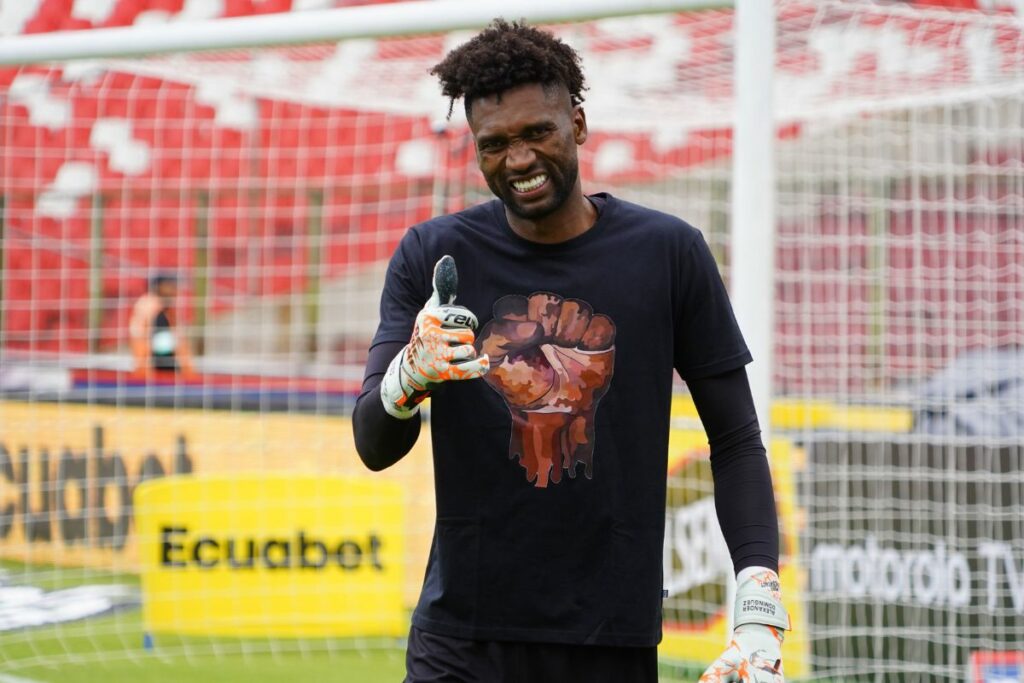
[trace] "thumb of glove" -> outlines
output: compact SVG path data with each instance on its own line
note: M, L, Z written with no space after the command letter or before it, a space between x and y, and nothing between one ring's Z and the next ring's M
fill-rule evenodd
M444 255L435 264L432 281L433 291L430 298L425 305L424 310L431 310L441 327L447 329L467 328L473 330L477 329L478 323L477 317L467 308L453 304L456 297L458 278L454 259L448 255Z
M434 307L451 304L455 301L458 282L457 271L454 258L449 255L444 255L436 262L433 272L433 292L426 305Z

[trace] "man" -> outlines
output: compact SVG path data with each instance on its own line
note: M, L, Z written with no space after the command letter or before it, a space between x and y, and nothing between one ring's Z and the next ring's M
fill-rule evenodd
M734 319L722 281L700 232L680 220L600 193L584 195L578 173L577 147L588 138L579 57L572 49L546 32L499 20L453 52L433 69L450 101L463 97L481 172L497 200L415 226L404 236L390 263L382 296L380 324L369 353L364 385L353 418L359 456L372 471L388 467L408 452L419 434L418 404L430 393L437 517L423 590L413 617L407 655L408 681L657 681L656 646L661 637L662 562L672 371L686 379L709 437L719 519L739 578L735 630L730 648L706 672L702 681L782 681L780 646L788 621L778 590L778 531L770 476L744 368L751 359Z
M187 339L176 331L173 307L177 291L177 280L172 274L158 273L150 278L148 290L135 302L129 322L129 332L136 374L145 377L151 376L155 373L181 373L187 376L193 374L191 354Z

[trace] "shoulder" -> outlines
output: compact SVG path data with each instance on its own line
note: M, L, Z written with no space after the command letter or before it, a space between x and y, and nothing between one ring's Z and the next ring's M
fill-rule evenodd
M416 234L418 240L425 242L440 240L472 232L486 231L497 227L497 222L495 218L495 203L499 200L491 200L465 209L461 211L436 217L415 225L408 231Z
M501 229L496 216L495 204L499 200L492 200L457 212L436 217L412 226L403 236L398 250L405 259L421 258L425 269L431 269L438 258L446 254L465 259L475 257L484 252L493 241L501 238Z
M701 232L685 220L674 215L609 195L601 194L607 200L609 209L614 211L614 220L624 228L642 233L643 237L663 240L680 248L686 249L702 238Z
M161 306L159 298L150 292L146 292L137 299L134 305L134 311L139 314L144 314L155 313Z
M434 265L441 256L448 254L462 259L471 258L479 252L484 241L479 238L484 234L497 234L499 230L495 215L494 200L470 207L461 211L432 218L412 226L403 234L392 257L390 268L408 272L414 279L428 281Z

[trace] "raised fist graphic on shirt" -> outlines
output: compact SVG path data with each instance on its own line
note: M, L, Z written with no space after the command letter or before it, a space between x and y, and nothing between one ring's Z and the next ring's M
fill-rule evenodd
M585 477L592 478L596 411L600 400L607 391L613 375L615 325L608 316L594 313L589 303L576 299L565 299L555 294L540 292L529 296L507 295L493 304L493 319L484 326L474 343L478 351L491 358L491 369L484 379L503 396L510 410L513 422L508 458L518 458L528 480L540 488L561 481L563 469L574 479L577 464L583 463Z

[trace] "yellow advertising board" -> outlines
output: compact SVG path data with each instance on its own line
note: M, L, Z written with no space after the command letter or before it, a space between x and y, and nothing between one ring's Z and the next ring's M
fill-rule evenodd
M406 557L404 596L408 607L418 598L433 529L434 501L429 429L426 423L412 452L384 472L370 473L357 457L349 418L298 414L215 411L0 401L0 559L135 572L140 568L137 541L132 515L134 494L141 483L176 474L239 476L254 473L357 477L399 484L405 490L408 512L405 521Z
M176 476L140 484L134 496L136 530L141 566L144 623L147 631L186 634L294 637L372 635L400 636L408 628L402 593L405 556L403 488L391 482L329 476L271 474L223 476Z
M684 620L671 608L671 595L666 604L659 655L680 661L710 663L723 651L727 643L726 595L722 587L723 572L731 572L732 565L719 528L712 496L707 441L702 430L674 429L670 432L670 471L683 476L687 490L673 502L671 476L665 548L666 588L686 593L689 598L688 605L715 605L714 611L694 614L688 609L690 619ZM773 439L770 452L773 483L780 522L781 552L779 572L783 598L793 627L787 634L783 647L783 660L786 675L797 676L809 673L809 640L805 625L803 596L805 583L804 573L798 562L799 516L797 511L794 470L800 467L803 452L786 439ZM676 568L684 577L683 582L672 582Z

